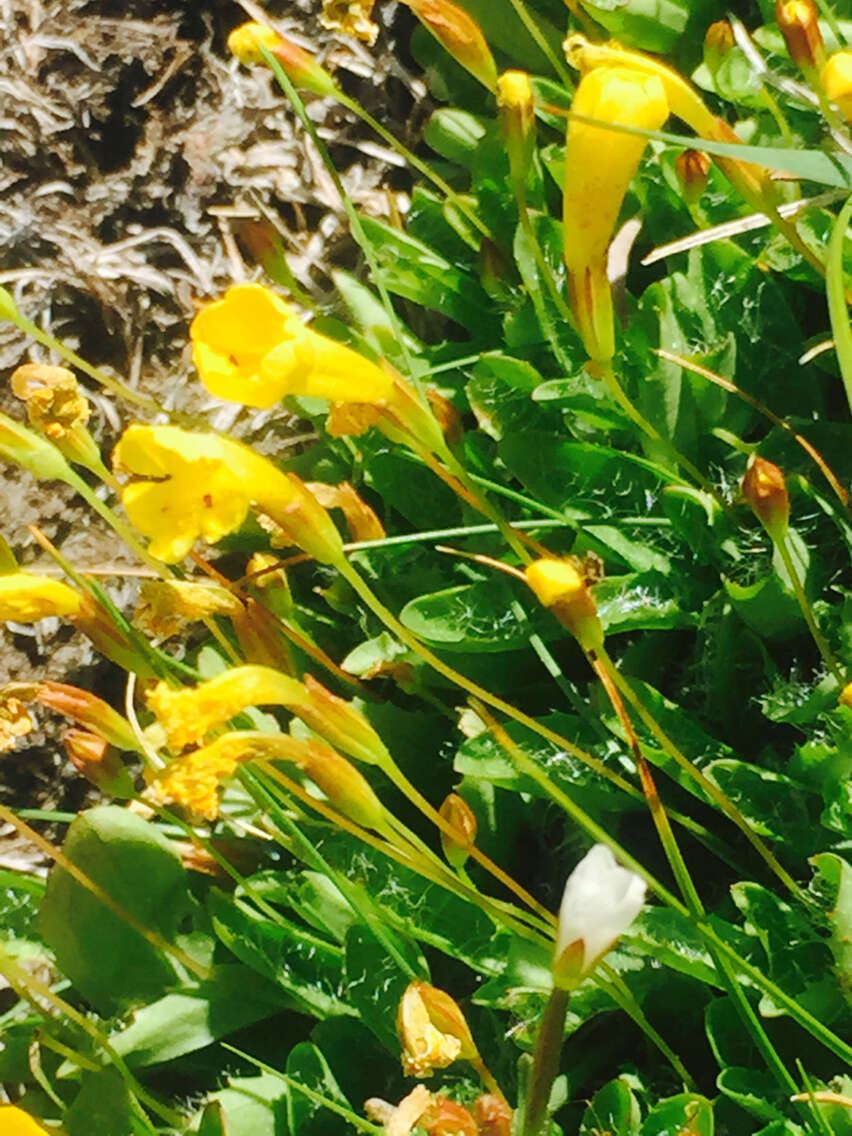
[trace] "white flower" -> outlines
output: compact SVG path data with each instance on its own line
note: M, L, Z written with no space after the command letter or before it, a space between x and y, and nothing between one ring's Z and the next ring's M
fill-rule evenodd
M554 978L558 986L572 988L590 973L597 963L640 912L645 899L646 885L636 873L618 865L610 849L602 844L596 844L575 868L567 880L560 909L554 960Z

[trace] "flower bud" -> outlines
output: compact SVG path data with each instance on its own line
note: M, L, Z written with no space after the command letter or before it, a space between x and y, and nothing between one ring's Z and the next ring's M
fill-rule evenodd
M706 189L711 163L710 159L705 152L689 149L681 152L675 162L675 172L682 189L684 198L688 205L696 205Z
M449 0L404 0L421 22L457 62L490 90L494 90L497 82L497 70L492 53L479 26L463 8Z
M263 604L249 597L237 613L230 617L243 657L248 664L265 666L290 675L294 674L296 669L289 645L279 628L277 620L271 616L269 611Z
M403 1046L402 1063L404 1074L428 1078L436 1068L445 1068L458 1059L469 1060L478 1058L478 1053L468 1026L459 1006L447 993L423 982L414 979L408 986L400 1002L397 1018L397 1031Z
M453 868L461 868L468 858L470 849L475 842L477 833L477 823L475 815L469 805L459 794L451 793L446 797L439 810L440 815L454 830L456 835L452 838L442 829L440 836L444 856Z
M349 482L345 481L336 486L318 482L306 482L305 487L325 509L339 507L344 514L352 539L357 542L384 539L386 533L377 515Z
M806 76L821 68L825 62L826 56L824 41L819 27L817 6L812 0L776 0L775 7L776 20L783 34L790 56Z
M317 786L336 810L363 827L381 832L387 829L386 813L384 807L365 778L351 763L328 746L321 743L311 741L304 743L304 755L293 761Z
M567 880L560 908L553 967L554 982L557 987L572 990L589 975L603 956L638 915L644 903L646 888L644 881L635 873L618 865L611 851L605 845L596 844L575 868Z
M732 26L727 19L721 19L711 24L705 33L704 46L704 61L711 72L716 71L723 58L735 47L735 39Z
M513 1115L512 1110L504 1098L492 1093L481 1095L474 1103L474 1115L478 1125L478 1136L511 1136Z
M86 425L91 413L89 402L81 390L74 374L64 367L33 363L19 366L12 374L10 382L14 394L25 402L30 424L41 434L55 444L68 460L98 471L103 469L100 452Z
M525 573L527 582L543 606L549 608L560 622L569 629L584 650L594 652L603 646L603 631L594 599L584 579L569 560L541 559L529 565Z
M312 55L267 25L248 21L234 29L228 36L227 45L229 51L244 65L266 63L260 46L276 59L294 86L322 96L335 96L337 92L336 84L329 73L316 62Z
M518 70L509 70L499 76L496 90L500 121L509 159L511 177L517 192L523 193L534 150L536 129L535 108L535 98L528 74Z
M754 454L750 461L741 486L744 497L753 511L773 540L783 539L789 521L790 505L784 474L778 466Z
M77 771L105 794L118 798L129 798L135 796L135 788L133 780L121 761L116 751L104 738L85 730L70 728L64 732L62 739L65 749L71 763Z
M838 700L840 704L852 710L852 682L848 682L844 687L839 696Z
M246 582L261 594L264 604L280 617L289 618L293 615L294 607L286 571L281 565L279 557L267 552L255 552L246 564Z
M852 50L846 49L837 52L829 56L820 73L820 82L828 99L837 106L845 120L852 122Z
M68 480L72 472L66 460L54 445L5 414L0 413L0 458L20 466L29 471L37 480Z

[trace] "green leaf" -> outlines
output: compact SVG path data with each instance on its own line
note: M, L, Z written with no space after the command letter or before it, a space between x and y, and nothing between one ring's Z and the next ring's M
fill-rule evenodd
M781 1108L782 1101L776 1079L767 1071L736 1067L729 1067L722 1070L716 1083L720 1091L752 1115L762 1121L782 1121L786 1119Z
M695 626L698 621L697 616L681 609L680 598L675 593L675 578L673 574L665 575L655 570L618 577L608 577L594 586L593 591L599 615L605 631L609 633L632 630L663 630Z
M483 652L500 652L528 647L530 633L536 633L548 638L561 637L563 631L542 607L530 611L528 623L520 623L512 610L514 586L498 575L493 580L450 588L433 594L419 597L406 605L400 616L402 623L417 635L447 650Z
M287 1060L286 1073L294 1081L351 1111L351 1107L339 1087L322 1052L314 1045L308 1042L302 1042L294 1047ZM291 1136L339 1136L345 1125L340 1115L300 1092L296 1085L290 1084L287 1100L287 1129Z
M285 1130L285 1104L288 1090L282 1078L266 1073L256 1076L228 1079L227 1087L210 1094L207 1110L220 1105L225 1119L224 1136L280 1136ZM202 1126L198 1130L199 1136L205 1136L202 1119Z
M453 319L465 327L480 332L494 321L492 304L476 277L462 271L430 247L400 230L374 218L364 216L361 221L368 238L372 242L382 282L389 291Z
M816 822L820 801L816 794L809 791L807 787L783 774L733 759L723 759L711 762L704 771L730 799L743 814L755 832L769 840L787 844L790 854L802 857L814 850L815 836L819 831Z
M583 9L606 29L609 35L616 38L627 46L657 53L665 53L671 50L686 28L689 19L692 5L685 0L599 0L595 3L584 0Z
M73 878L64 868L57 866L51 871L38 919L40 933L55 953L58 965L80 991L101 1013L110 1014L158 996L177 979L174 963ZM182 862L168 841L154 825L120 807L108 805L91 809L79 815L71 824L63 847L64 855L141 924L174 943L184 920L192 913L193 907Z
M397 1011L402 996L411 979L429 976L426 961L413 944L408 945L402 958L391 957L382 942L369 928L359 925L351 927L346 939L345 996L350 1005L358 1012L362 1020L391 1053L398 1054L400 1045L395 1028ZM394 941L398 946L400 942L398 935Z
M639 1132L640 1116L639 1104L626 1079L618 1078L610 1082L597 1092L582 1118L579 1131L580 1136L598 1136L602 1131L612 1136L634 1136Z
M214 930L219 938L237 958L275 984L306 1011L321 1017L330 1014L351 1012L339 996L343 957L341 949L327 940L281 917L275 922L221 892L214 891L209 898L209 909Z
M226 1122L224 1105L219 1101L212 1101L204 1109L198 1129L198 1136L229 1136L229 1131Z
M836 969L847 1000L852 990L852 869L846 860L833 853L822 853L812 858L811 862L817 870L818 874L813 886L823 895L830 907L828 918L832 931L830 945L834 954Z
M142 1122L134 1110L128 1089L124 1081L115 1070L106 1069L96 1072L82 1072L80 1091L66 1112L64 1120L68 1136L132 1136L150 1131Z
M217 967L210 981L179 993L171 993L135 1012L128 1026L110 1038L112 1046L132 1066L144 1066L163 1063L196 1051L245 1026L265 1019L294 1004L272 984L243 965L223 964Z
M693 1093L682 1093L659 1102L651 1108L640 1129L641 1136L714 1136L714 1127L713 1104L707 1098Z

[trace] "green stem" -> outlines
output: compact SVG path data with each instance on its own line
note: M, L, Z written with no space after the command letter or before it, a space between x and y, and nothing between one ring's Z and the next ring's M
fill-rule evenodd
M497 526L501 534L523 564L531 563L532 557L499 509L491 503L470 478L465 468L455 457L450 450L446 449L439 456L449 471L463 486L474 499L479 511Z
M535 19L528 11L522 0L510 0L511 5L531 37L548 60L561 81L571 92L574 88L574 82L565 62L556 53L540 29Z
M608 769L601 761L585 751L563 736L543 725L511 704L504 701L457 671L438 657L401 623L379 599L353 566L343 559L335 566L367 606L399 640L415 652L436 671L483 702L516 721L570 753L632 797L641 799L641 793L622 777Z
M636 425L650 438L663 447L676 464L690 476L702 490L718 501L719 497L716 489L693 463L687 458L646 419L629 398L616 377L612 364L601 364L600 373L607 388L614 399Z
M852 331L847 303L843 255L846 232L852 213L852 197L850 197L839 212L833 228L829 244L826 275L827 300L834 344L848 403L852 411Z
M655 737L663 750L738 828L772 871L795 896L801 897L801 890L792 877L782 866L764 842L753 830L746 819L724 792L699 769L678 748L643 705L629 684L615 666L605 650L600 650L600 654L621 694L636 711L642 721Z
M521 1136L540 1136L548 1117L548 1105L554 1080L558 1072L564 1033L564 1025L570 996L568 991L557 987L553 989L549 997L538 1033L529 1090L524 1106Z
M826 666L841 687L845 686L845 676L825 637L819 628L811 605L806 595L802 581L791 555L785 534L777 538L770 534L789 578L798 604L812 637Z
M351 98L339 90L335 96L340 104L354 113L363 121L413 168L423 175L444 194L448 201L464 215L483 236L493 240L492 234L473 208L452 187L445 179L435 172L429 164L422 160L365 110L357 100Z

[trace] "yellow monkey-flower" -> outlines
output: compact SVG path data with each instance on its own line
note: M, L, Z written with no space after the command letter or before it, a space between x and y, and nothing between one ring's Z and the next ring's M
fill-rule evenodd
M393 378L374 363L348 347L305 326L295 311L274 293L260 284L240 284L229 289L223 298L205 307L193 320L190 331L194 361L205 386L214 396L267 409L288 395L301 395L345 402L380 403L390 396Z
M591 358L604 363L612 357L615 350L612 303L606 272L607 251L627 188L635 174L646 145L644 137L613 131L573 117L568 125L564 195L565 261L568 271L572 305L583 342ZM629 67L605 65L585 74L578 87L571 107L573 114L606 122L654 130L662 125L670 112L660 78Z
M213 434L195 434L173 426L147 426L135 423L126 430L113 453L115 466L141 478L122 487L122 501L130 519L140 532L151 538L150 554L168 563L180 562L200 536L211 544L241 527L250 506L271 517L295 544L319 561L332 564L342 556L342 541L330 517L294 474L285 474L272 463L238 442Z

